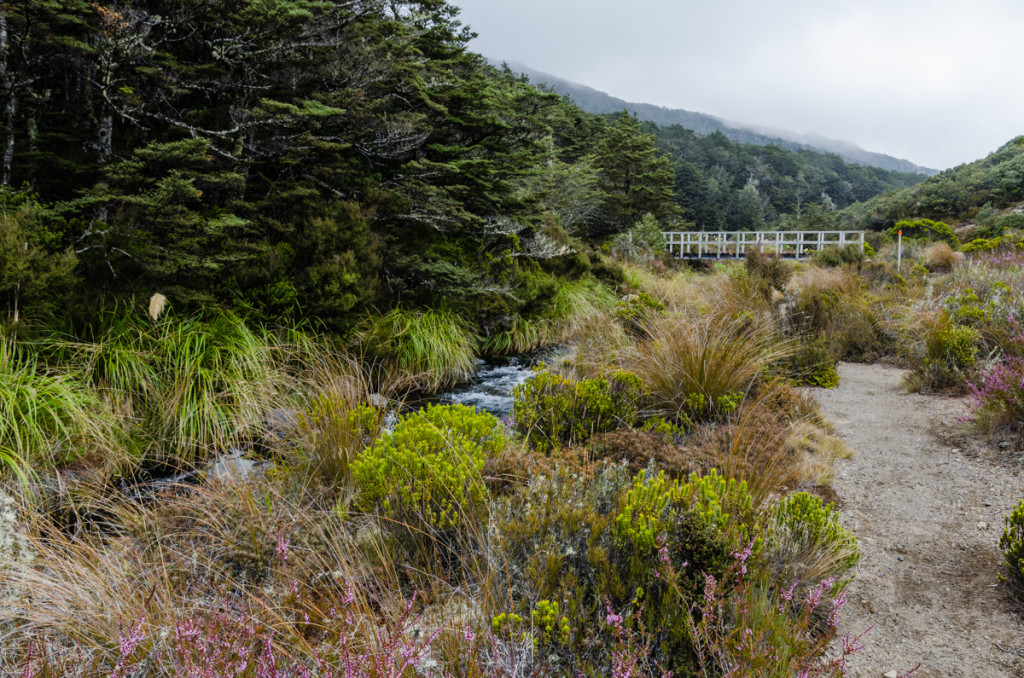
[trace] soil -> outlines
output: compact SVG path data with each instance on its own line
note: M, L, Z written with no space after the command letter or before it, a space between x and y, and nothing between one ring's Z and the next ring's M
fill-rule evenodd
M859 537L862 554L837 636L862 634L864 649L850 657L848 676L879 677L893 670L902 676L916 667L915 678L995 678L1024 676L1024 604L999 580L1003 561L998 544L1006 516L1024 495L1024 455L1019 440L988 439L968 432L958 419L966 413L963 399L945 396L908 394L901 387L904 371L886 366L841 364L841 383L835 390L809 389L855 455L839 462L833 486L840 500L841 521Z

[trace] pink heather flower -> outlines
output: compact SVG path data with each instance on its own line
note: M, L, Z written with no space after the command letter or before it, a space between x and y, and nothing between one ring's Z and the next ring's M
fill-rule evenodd
M615 613L610 603L609 599L605 596L606 609L607 613L606 620L606 625L611 626L617 629L620 629L624 618L620 615Z
M812 611L817 608L821 601L825 590L829 588L835 583L836 579L834 576L821 581L818 586L808 594L807 601L806 600L808 611Z
M740 564L740 572L743 576L747 574L747 567L745 563L749 558L752 552L756 539L755 537L743 550L734 552L731 554Z
M467 627L464 632L464 638L465 642L469 643L473 643L476 638L476 634L470 629L472 628Z
M829 615L828 622L828 626L834 629L838 624L838 617L840 611L847 601L846 592L842 591L839 595L833 602L833 608Z
M713 575L704 573L705 586L704 589L704 602L708 605L712 604L715 599L717 583Z
M275 550L276 555L281 556L282 562L286 561L289 553L290 539L281 531L278 536L276 549Z

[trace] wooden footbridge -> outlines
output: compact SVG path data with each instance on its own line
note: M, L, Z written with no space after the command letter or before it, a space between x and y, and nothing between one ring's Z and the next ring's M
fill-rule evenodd
M744 259L748 249L759 249L765 253L777 255L781 258L800 259L812 256L831 244L843 248L849 245L857 246L863 253L865 231L756 231L750 232L728 231L691 231L687 232L663 232L669 251L678 259Z

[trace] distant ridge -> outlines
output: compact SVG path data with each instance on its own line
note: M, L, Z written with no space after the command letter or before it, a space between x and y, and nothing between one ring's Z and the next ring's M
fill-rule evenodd
M777 145L796 151L804 149L835 154L849 162L896 171L923 174L929 176L938 174L938 170L920 166L907 160L865 150L851 143L814 135L804 135L789 131L744 123L731 122L703 113L667 108L650 104L628 102L587 86L536 70L518 62L502 62L489 58L492 64L499 67L504 63L513 71L527 76L532 83L546 86L556 93L570 97L581 109L594 114L606 114L620 112L624 109L636 114L639 119L663 126L679 125L703 135L720 132L733 141L758 145Z

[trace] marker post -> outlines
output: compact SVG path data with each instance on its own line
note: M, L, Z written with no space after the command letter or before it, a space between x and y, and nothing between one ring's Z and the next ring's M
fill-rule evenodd
M898 260L897 267L898 273L901 273L902 246L902 230L898 230Z

